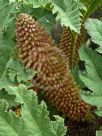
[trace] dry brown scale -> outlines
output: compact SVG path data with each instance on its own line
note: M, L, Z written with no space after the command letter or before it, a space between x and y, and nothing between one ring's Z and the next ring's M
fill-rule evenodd
M62 112L65 117L69 117L71 119L78 121L83 121L88 112L90 112L91 106L85 102L80 98L80 93L79 89L75 83L69 69L67 61L61 51L56 47L55 43L52 39L40 24L29 16L29 15L23 13L18 16L16 24L17 47L19 51L19 56L24 65L28 68L30 68L38 71L38 73L36 79L32 79L33 83L37 88L42 89L45 94L45 95L52 104L56 105L57 109Z

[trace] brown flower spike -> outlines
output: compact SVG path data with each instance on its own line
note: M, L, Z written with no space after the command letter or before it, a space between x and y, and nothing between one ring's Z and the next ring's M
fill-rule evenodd
M79 33L78 37L76 41L76 45L75 49L74 54L72 53L73 49L73 44L74 38L70 29L71 28L64 27L62 33L60 42L59 47L65 55L67 59L68 58L69 58L69 62L70 68L74 66L73 65L77 64L79 60L79 56L78 51L81 45L85 40L85 31L82 25L80 32L80 35Z
M64 26L62 33L60 41L59 47L63 52L67 59L68 57L70 62L71 58L71 49L73 42L73 36L69 28L65 27Z
M23 13L17 18L16 27L17 47L19 51L19 56L24 65L28 68L30 68L38 71L38 73L36 79L31 79L33 80L33 84L40 89L42 89L49 101L56 106L58 110L62 112L65 117L69 117L71 119L78 121L82 121L86 118L85 117L90 110L91 106L83 101L80 96L80 92L74 81L68 66L67 59L66 61L65 57L61 51L55 45L55 43L40 24L29 16L29 15Z

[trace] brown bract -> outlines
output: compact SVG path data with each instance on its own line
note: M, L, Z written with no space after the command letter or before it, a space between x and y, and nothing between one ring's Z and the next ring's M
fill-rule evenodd
M40 24L31 17L28 15L23 13L18 16L16 24L17 47L19 51L19 56L24 65L28 68L30 68L38 71L37 77L34 79L32 79L34 86L42 90L45 94L49 101L56 106L58 110L62 112L65 117L69 117L69 118L77 121L84 120L86 115L90 110L90 108L89 104L85 103L80 97L80 93L79 89L75 83L72 76L66 59L61 50L56 47L55 43L52 39Z

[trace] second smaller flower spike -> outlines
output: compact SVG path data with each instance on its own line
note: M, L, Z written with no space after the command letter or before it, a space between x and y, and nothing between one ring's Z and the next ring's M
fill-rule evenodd
M71 66L71 52L73 44L73 36L70 29L66 27L63 27L63 29L61 37L59 47L61 51L62 49L62 51L66 58L69 62L70 68Z
M87 114L90 113L91 109L91 105L90 105L81 99L80 94L80 90L75 83L70 70L67 62L64 55L63 54L60 49L56 47L55 43L41 25L30 16L26 14L23 13L18 16L16 24L17 47L19 51L19 57L20 57L23 64L27 67L36 70L38 73L36 78L32 79L34 86L42 90L47 98L52 104L56 106L58 110L62 112L65 117L68 117L73 120L80 121L84 121Z
M81 46L82 42L83 43L85 39L85 31L82 25L80 32L80 34L79 34L77 39L76 40L76 45L74 49L74 53L73 50L73 46L74 42L73 44L74 39L73 35L70 29L71 28L63 27L63 29L60 42L59 47L65 55L66 57L69 61L70 68L74 67L72 66L78 63L79 59L79 55L78 51Z

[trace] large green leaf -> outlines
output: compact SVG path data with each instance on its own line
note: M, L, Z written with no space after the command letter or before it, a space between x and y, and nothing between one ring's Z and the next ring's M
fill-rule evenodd
M29 5L33 5L33 8L38 8L42 6L44 7L45 6L53 0L23 0L24 3L28 4ZM18 0L18 1L22 1L22 0ZM13 1L11 0L10 0L11 2ZM17 0L13 0L15 1Z
M79 72L80 74L79 70L79 66L77 65L73 68L72 73L72 74L76 83L76 84L80 86L80 88L84 88L85 86L81 79L80 80Z
M96 53L96 52L89 48L85 46L83 46L80 50L80 56L81 60L85 61L85 67L86 69L82 72L80 72L80 78L89 89L93 91L94 94L101 94L102 96L102 56Z
M96 50L101 53L102 53L102 22L100 20L96 19L91 19L91 18L87 20L85 24L85 28L87 29L88 33L91 37L91 40L95 43L99 45L99 46Z
M53 129L55 130L56 134L56 136L65 136L65 129L63 129L64 125L63 127L63 119L62 118L58 116L54 116L57 121L52 121ZM60 131L59 132L59 130L60 130Z
M15 136L21 135L22 136L64 136L65 134L66 128L64 127L64 123L62 118L58 118L57 121L51 122L48 116L47 108L44 102L40 102L42 103L39 105L38 104L36 94L31 90L27 90L27 88L23 85L18 86L20 87L11 87L9 91L7 92L11 95L15 95L16 96L15 101L21 104L22 104L21 111L21 117L18 117L11 111L8 112L6 109L7 105L7 102L5 101L0 101L0 135L3 136L5 135L6 136L10 135ZM60 127L60 129L58 128ZM59 132L58 130L59 129Z
M7 89L11 84L13 87L14 83L14 82L11 81L8 77L9 76L5 74L7 74L6 71L2 78L0 78L0 91L2 91L2 89Z
M0 31L2 31L8 26L8 22L9 24L12 20L12 18L10 18L12 13L13 13L14 10L16 5L15 3L11 4L10 4L8 0L0 0Z
M22 82L27 85L28 85L28 87L32 86L33 85L29 82L27 81L32 80L32 79L35 75L37 73L33 70L25 69L23 65L23 63L22 65L18 59L10 58L11 59L7 62L6 67L6 68L3 75L0 79L0 89L4 88L6 89L10 86L12 85L13 86L17 85Z
M7 63L10 58L12 52L15 46L15 43L10 39L12 38L7 37L9 36L3 35L1 39L0 37L0 78L2 76L5 70L6 66Z
M34 70L25 69L23 65L23 63L22 65L18 59L15 59L11 58L7 64L8 73L9 77L11 80L12 81L14 82L15 80L15 76L17 80L20 84L21 81L27 82L27 81L32 79L36 73Z
M89 48L85 46L83 46L80 50L80 56L81 60L85 61L85 70L82 72L80 72L80 78L84 83L86 86L88 88L93 92L91 93L86 92L81 94L82 99L83 99L87 102L93 105L97 106L97 110L95 112L97 115L102 116L102 56L96 53L96 52Z
M1 91L0 89L0 102L2 100L6 100L8 103L9 108L11 108L13 106L17 106L18 104L19 103L15 102L15 96L13 95L8 94L6 90L2 89ZM8 86L8 88L9 88L9 87Z
M82 5L79 1L71 0L54 0L52 3L53 13L57 13L57 15L56 19L59 20L59 19L61 20L61 24L67 26L68 28L68 26L73 30L78 33L80 32L81 25L80 20L81 13L80 10L82 7L83 9L86 7L82 6Z
M96 136L102 136L102 131L96 131Z
M96 94L86 92L81 94L82 99L91 104L92 105L96 106L97 108L95 111L95 112L97 115L102 117L102 93L101 95L99 94L96 95Z
M33 9L33 16L36 17L39 23L44 26L44 27L47 31L47 32L51 33L51 31L55 22L55 17L52 13L52 12L47 9L43 8L40 7L40 8Z
M8 0L0 0L0 78L3 74L6 66L7 61L8 61L13 50L15 46L15 43L12 38L14 34L15 29L13 28L15 28L14 15L15 12L14 12L16 8L16 3L12 4L10 4Z

